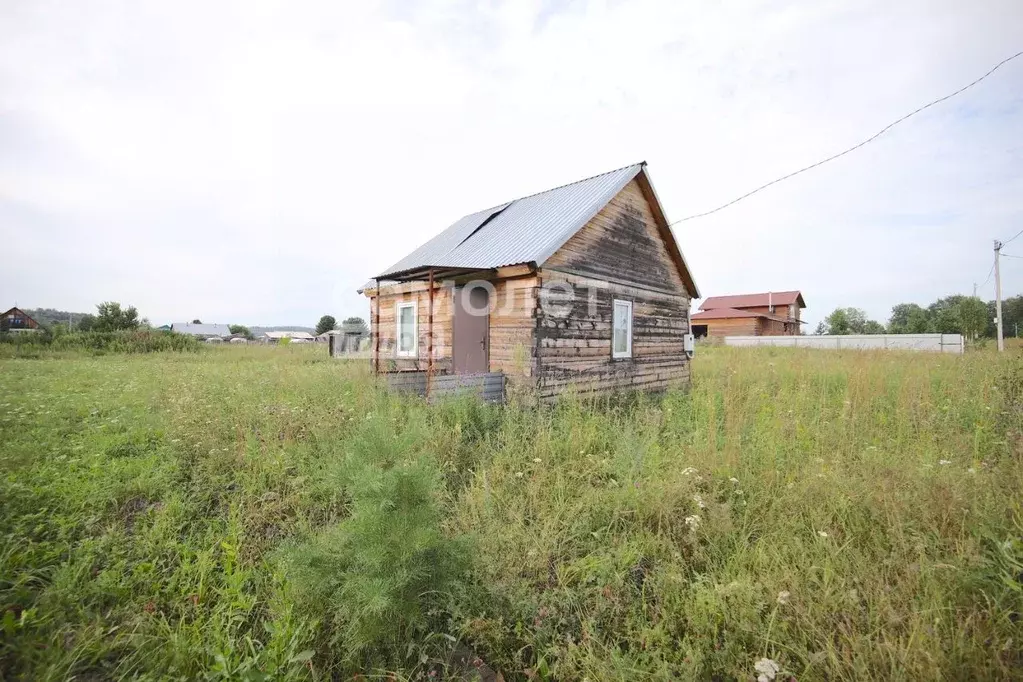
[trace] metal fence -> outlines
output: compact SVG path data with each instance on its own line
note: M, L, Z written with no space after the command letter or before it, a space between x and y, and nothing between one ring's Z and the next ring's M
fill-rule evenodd
M503 403L505 396L505 378L503 372L490 372L474 374L456 374L434 375L430 381L429 399L434 400L461 394L475 395L488 402ZM422 396L427 395L427 374L423 371L404 371L383 374L390 389Z
M798 336L733 336L725 337L725 344L731 346L771 346L828 349L890 350L926 351L959 354L964 353L964 340L961 334L885 334L883 335L830 335Z

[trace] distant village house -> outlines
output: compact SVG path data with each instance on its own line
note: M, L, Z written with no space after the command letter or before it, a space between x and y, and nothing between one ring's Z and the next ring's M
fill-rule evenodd
M315 338L312 334L304 331L268 331L263 334L262 340L266 343L279 343L284 339L288 339L293 343L307 343L314 342Z
M700 311L690 317L695 337L721 338L728 336L771 336L800 334L801 310L806 307L800 290L749 294L709 297L700 305Z
M13 307L0 316L0 331L21 332L28 332L40 330L40 325L23 311L17 307Z

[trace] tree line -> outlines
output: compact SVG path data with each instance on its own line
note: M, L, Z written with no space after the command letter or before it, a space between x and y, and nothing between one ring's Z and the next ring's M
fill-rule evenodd
M995 301L985 302L976 296L952 295L937 300L925 307L915 303L901 303L894 306L886 324L868 318L863 310L855 307L837 308L818 325L814 334L881 334L958 333L970 340L996 337ZM1023 295L1002 300L1003 330L1005 336L1018 336L1020 327L1023 323Z
M346 331L351 332L368 333L368 326L363 318L354 316L346 318L340 326L338 325L335 317L331 315L323 315L315 326L315 332L317 336L333 330L342 328Z

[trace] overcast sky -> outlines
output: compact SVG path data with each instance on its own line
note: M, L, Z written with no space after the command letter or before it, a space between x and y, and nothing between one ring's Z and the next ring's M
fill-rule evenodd
M3 239L0 304L88 311L105 299L133 305L156 324L198 318L208 322L312 325L321 314L369 314L355 288L465 213L644 159L671 220L709 209L771 179L856 143L906 113L967 83L1023 47L1023 4L1017 0L793 2L598 1L280 2L139 2L4 0L0 3L0 228ZM965 94L927 111L854 153L710 216L678 225L675 233L704 295L801 288L811 326L836 306L858 306L884 322L893 304L969 292L990 272L993 240L1023 231L1023 64L1020 57ZM1004 259L1003 286L1007 296L1023 292L1023 260ZM1005 250L1023 255L1023 236ZM992 281L979 294L993 298Z

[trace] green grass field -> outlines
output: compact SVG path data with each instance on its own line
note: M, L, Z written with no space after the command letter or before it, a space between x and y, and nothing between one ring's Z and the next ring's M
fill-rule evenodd
M365 362L330 361L322 348L214 348L201 353L5 358L0 367L0 679L347 679L359 672L399 679L444 679L446 655L457 639L507 679L622 680L1004 679L1023 676L1023 460L1023 361L1011 354L937 355L700 348L691 393L593 405L569 398L552 408L486 407L467 400L432 406L376 389Z

